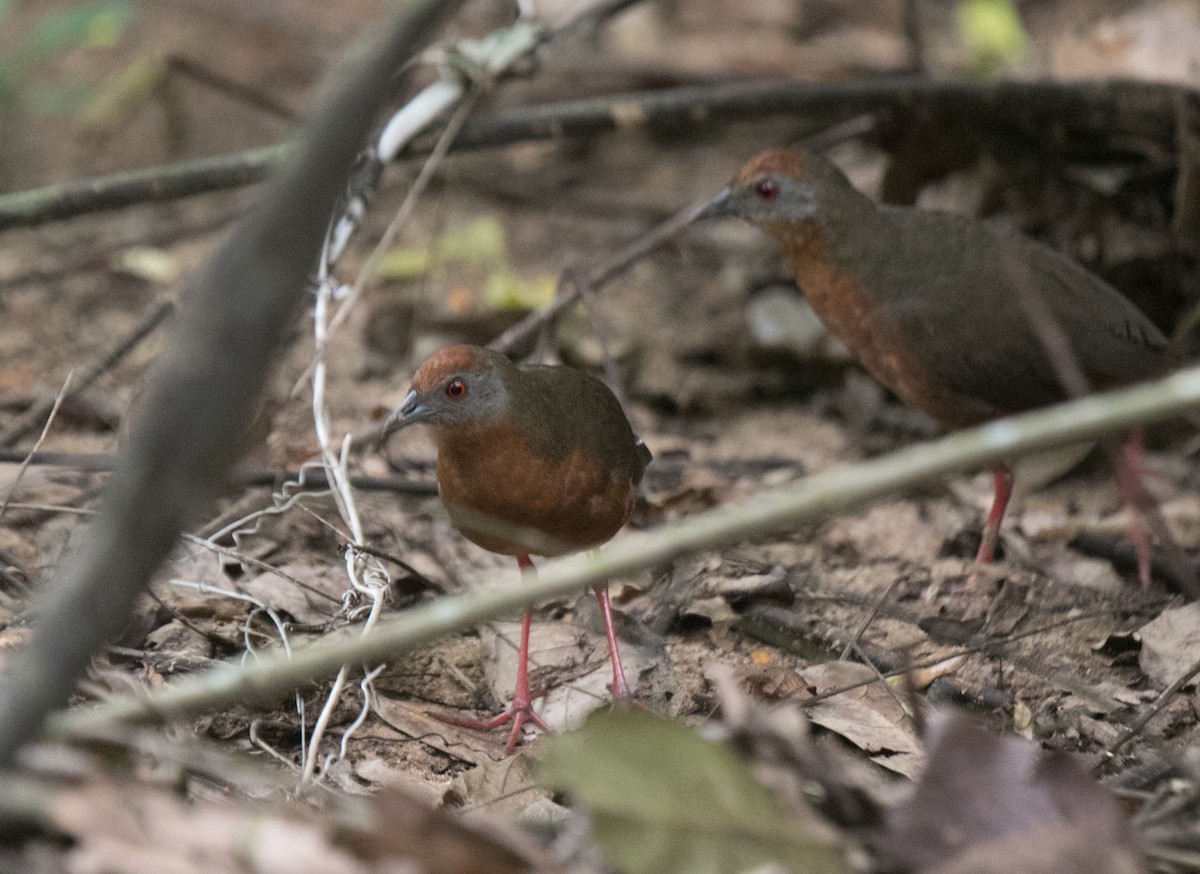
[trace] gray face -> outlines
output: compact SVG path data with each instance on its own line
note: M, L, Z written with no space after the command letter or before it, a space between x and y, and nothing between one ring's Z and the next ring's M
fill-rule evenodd
M509 400L508 392L499 372L493 368L480 373L458 372L449 374L439 379L429 388L422 391L411 390L400 407L391 414L384 426L384 436L409 425L421 423L438 426L497 420L507 412Z
M816 193L812 186L780 173L763 173L737 186L726 188L713 199L700 217L717 217L734 216L750 221L797 221L809 218L815 214L818 206Z

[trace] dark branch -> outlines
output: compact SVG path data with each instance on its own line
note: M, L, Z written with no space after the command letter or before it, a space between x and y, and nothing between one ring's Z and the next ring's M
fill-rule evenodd
M898 78L843 84L780 82L685 87L561 102L482 115L467 121L452 146L452 151L487 148L533 140L586 138L617 130L654 129L679 134L782 115L810 121L815 129L858 114L888 110L932 111L974 119L989 127L1014 126L1030 132L1050 150L1062 150L1082 136L1095 140L1096 158L1135 149L1166 154L1174 152L1180 103L1199 103L1197 91L1175 85L1121 80L1068 83L1050 82L945 82ZM156 200L166 200L254 183L280 164L288 152L286 144L0 196L0 230ZM428 154L440 131L435 129L405 150L404 157L415 158Z

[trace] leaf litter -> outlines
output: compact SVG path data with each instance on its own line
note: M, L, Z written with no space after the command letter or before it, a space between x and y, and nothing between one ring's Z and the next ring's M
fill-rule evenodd
M1015 504L998 575L974 590L965 588L988 480L928 489L723 553L682 559L614 583L629 671L646 706L719 736L726 748L636 714L608 713L603 640L586 628L586 601L539 606L534 627L546 719L566 726L599 706L579 734L532 738L514 759L503 757L503 737L445 725L431 713L502 707L511 686L512 627L499 622L395 659L379 677L366 722L349 732L362 707L356 684L343 696L324 746L327 787L302 805L267 810L184 769L179 787L114 777L99 765L59 791L52 831L70 838L74 870L161 871L559 870L514 822L537 822L538 836L586 870L598 870L577 811L588 806L602 846L625 828L643 829L608 856L635 866L693 859L655 828L682 809L691 835L718 809L749 829L769 827L783 854L812 850L826 863L872 870L885 843L900 870L1143 870L1129 822L1068 754L1138 787L1156 845L1184 854L1195 767L1185 756L1200 735L1193 702L1177 697L1114 756L1103 750L1196 660L1193 612L1162 589L1132 589L1113 562L1066 546L1079 533L1119 538L1125 528L1106 469L1095 461ZM923 426L853 370L813 325L770 246L744 230L705 231L606 290L596 309L617 341L638 428L657 453L634 524L649 526L903 444ZM487 311L542 299L550 276L628 240L633 224L625 203L614 221L595 207L618 187L662 208L705 193L752 148L739 138L701 146L597 141L584 156L550 146L456 159L440 202L402 246L378 300L331 346L333 415L337 430L360 433L373 410L398 403L411 360L450 340L487 341L514 313ZM166 678L353 622L329 501L308 499L220 543L271 566L223 559L189 547L163 575L207 588L157 583L117 649L98 662L84 697ZM0 339L16 360L0 369L0 413L12 416L122 329L172 280L162 272L121 270L68 276L59 286L14 292ZM463 543L431 500L364 495L367 538L452 589L512 577L511 565ZM24 639L22 579L36 583L73 545L74 518L13 506L2 529L4 647ZM879 31L869 9L820 14L769 3L753 13L772 36L770 53L733 49L742 64L790 56L791 32L818 34L811 47L829 67L891 57L893 48L846 38ZM196 720L190 728L278 768L286 783L296 776L301 719L288 700L266 715L237 708ZM1116 31L1079 23L1030 35L1088 55L1032 51L1069 71L1103 59L1139 70L1156 35L1134 14L1120 13ZM122 410L150 350L141 351L98 385L82 413L53 435L56 450L112 450L111 410ZM1162 511L1183 549L1198 546L1194 461L1166 432L1150 462L1164 471ZM298 343L278 377L271 455L292 465L312 454L307 403L287 394L312 355ZM1160 205L1148 198L1077 228L1080 247L1154 260L1160 234L1137 233L1127 215ZM1104 206L1020 183L999 219L1053 230ZM28 505L90 505L100 475L30 470L15 499ZM924 700L973 706L1000 732L1024 731L1051 751L951 723L921 740ZM927 197L952 208L996 194L988 158ZM79 220L87 245L166 219L151 213ZM576 320L550 342L567 361L596 361L588 324ZM453 174L549 191L551 203L506 199L480 185L453 186ZM902 682L885 689L864 657L885 673L925 664L914 711ZM22 263L61 257L61 243L31 235L12 237ZM476 277L437 259L438 245L486 255ZM180 267L197 261L209 241L154 247ZM427 446L393 458L404 475L430 476ZM709 27L727 9L706 0L676 14ZM705 42L693 29L679 62L701 69ZM730 871L761 861L761 842L727 860ZM363 471L388 474L388 459L358 449ZM344 825L329 794L365 804ZM170 216L205 219L204 204L173 205ZM162 758L132 751L140 775L154 773ZM495 813L511 846L475 825ZM702 811L713 778L728 793ZM546 245L547 209L556 208L554 245ZM806 706L808 697L859 684L853 689ZM748 694L774 702L772 711L736 698ZM305 697L308 728L322 696ZM631 809L662 802L631 826ZM879 157L868 154L862 168L878 177ZM854 663L834 661L855 641ZM668 793L680 773L696 781ZM1133 779L1152 765L1158 782ZM890 771L917 776L910 789ZM259 46L254 63L275 63ZM375 222L395 195L384 192Z

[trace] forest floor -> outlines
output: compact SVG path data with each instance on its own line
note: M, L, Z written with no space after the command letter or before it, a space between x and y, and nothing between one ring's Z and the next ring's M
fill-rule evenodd
M1112 470L1095 451L1065 473L1018 472L1019 493L1005 521L1002 560L975 576L972 560L992 493L989 474L961 477L727 550L704 552L610 582L630 681L647 709L697 726L721 718L725 681L753 700L781 705L918 664L915 699L875 682L806 708L818 735L871 763L864 779L881 788L919 773L924 753L912 704L969 708L993 727L1072 754L1106 778L1183 759L1200 738L1196 684L1187 686L1129 740L1125 729L1197 660L1198 614L1160 573L1148 589L1137 585ZM655 454L629 529L646 529L930 437L937 429L878 388L822 333L771 242L751 228L728 222L695 228L603 289L591 313L566 318L547 344L555 358L600 372L602 327L637 431ZM371 438L423 356L449 342L485 343L549 296L563 269L596 264L677 209L717 190L750 154L809 132L799 121L739 125L703 140L615 134L587 142L528 144L449 158L375 284L329 347L327 405L334 434L355 434L352 467L365 475L432 481L433 446L419 428L377 446ZM230 485L199 538L248 520L218 542L242 559L183 542L109 653L97 659L80 701L163 683L248 652L304 644L362 622L340 557L348 539L331 497L320 492L285 501L279 488ZM4 233L0 251L0 432L125 338L160 301L173 299L259 192L251 188ZM516 758L504 756L505 732L485 733L437 722L436 713L491 714L512 695L516 615L400 655L376 676L366 721L357 678L340 699L319 752L323 784L351 795L400 784L429 803L535 818L552 804L529 765L545 741L532 732ZM760 20L713 3L645 5L605 36L549 57L534 78L501 91L504 106L705 80L727 70L828 79L902 69L907 52L897 4L819 4L828 17L781 27L788 4L762 4ZM1169 333L1195 299L1185 277L1148 290L1146 276L1176 275L1161 185L1128 186L1128 168L1014 177L986 147L961 169L922 191L921 205L977 214L1035 233L1124 287L1139 285L1147 309ZM45 77L105 80L146 55L184 54L295 107L340 45L385 4L269 4L258 22L217 4L142 6L115 47L78 51L46 64ZM289 125L183 77L132 113L83 131L78 114L25 115L9 177L19 187L278 141ZM27 639L29 599L77 543L107 474L56 466L0 466L0 492L10 497L0 529L0 654ZM397 570L388 611L485 584L518 585L516 564L471 545L452 528L437 498L367 491L356 496L368 546L404 560L424 581ZM533 680L547 724L561 731L608 704L606 652L594 600L584 596L538 605L532 635ZM1153 75L1138 66L1167 29L1182 32L1172 4L1150 4L1167 23L1092 14L1088 24L1056 31L1049 10L1037 22L1030 73ZM158 331L60 409L42 451L112 454L161 340ZM307 375L313 356L310 313L305 314L275 375L246 463L291 471L317 453ZM329 691L321 686L266 712L238 707L195 720L191 733L269 762L281 787L299 776L303 740ZM1181 550L1194 561L1200 550L1200 450L1192 428L1176 423L1149 431L1148 480ZM414 167L390 170L363 233L339 269L354 277L402 198ZM831 153L864 189L878 194L889 158L877 145L846 144ZM476 35L503 21L470 3L462 27ZM1104 54L1113 20L1125 28L1122 54ZM953 55L937 21L928 51ZM37 2L19 12L27 25L56 5ZM220 781L187 783L201 799ZM42 424L13 444L28 448Z

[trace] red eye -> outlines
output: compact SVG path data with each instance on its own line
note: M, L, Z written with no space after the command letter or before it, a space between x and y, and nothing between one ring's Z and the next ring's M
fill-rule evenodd
M778 186L772 179L761 179L755 186L755 192L758 197L765 201L771 201L778 195Z
M455 399L459 399L467 395L467 385L462 379L454 379L449 382L446 387L445 392L448 397Z

